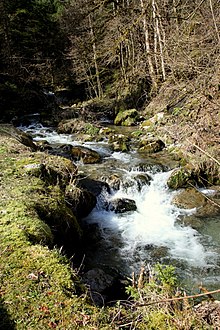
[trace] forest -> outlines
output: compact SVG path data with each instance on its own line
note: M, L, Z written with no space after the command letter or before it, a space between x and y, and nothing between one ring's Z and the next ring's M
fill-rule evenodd
M76 92L76 99L106 98L122 100L127 104L140 108L151 100L158 92L162 84L167 81L175 82L186 81L193 84L202 76L203 84L213 73L213 68L217 68L219 63L219 45L220 41L219 24L220 7L218 0L191 1L187 0L114 0L83 0L79 2L72 0L60 0L13 1L1 0L0 9L1 18L0 27L0 40L1 44L0 59L1 81L9 84L8 89L16 88L16 83L23 87L32 84L54 91L58 89L66 88Z

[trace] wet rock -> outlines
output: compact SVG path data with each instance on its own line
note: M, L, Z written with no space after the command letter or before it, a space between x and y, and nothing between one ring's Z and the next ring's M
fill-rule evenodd
M43 140L41 141L39 141L36 143L40 151L50 150L54 149L52 147L47 141Z
M83 162L85 164L89 164L100 163L101 161L101 157L99 153L95 151L85 147L79 146L73 146L71 150L71 154L74 160L79 160Z
M137 186L139 191L141 190L143 186L148 185L149 185L152 179L148 174L139 174L135 176L134 179L137 183Z
M118 113L114 121L115 126L116 125L127 126L133 126L137 123L139 119L139 115L137 110L135 109L128 109L130 110L121 111Z
M150 163L146 162L148 163L142 163L138 164L137 168L140 170L138 171L147 172L149 171L154 174L165 171L169 170L169 167L163 164L159 163Z
M120 178L117 174L113 174L107 178L106 181L109 185L111 189L116 190L116 191L119 190L122 183L122 178Z
M154 246L152 252L151 251L151 256L154 260L157 259L155 260L160 260L168 255L168 248L164 246L157 246L159 247Z
M159 139L150 138L152 139L146 138L148 139L142 139L138 150L139 152L154 153L161 151L165 148L165 145L163 141Z
M173 198L172 203L180 208L189 209L201 207L205 205L207 201L205 197L198 191L194 188L187 188L179 193Z
M191 215L189 216L185 216L178 220L178 221L182 226L182 224L186 226L190 226L192 228L197 230L201 229L204 225L204 222L199 218L195 215Z
M84 284L88 285L90 291L91 297L95 304L99 305L103 305L106 297L104 292L108 290L113 286L114 282L114 277L106 273L101 269L97 268L90 270L83 275L82 280Z
M107 210L113 211L116 213L123 213L131 211L135 211L137 208L135 201L127 198L117 198L112 200L111 200L108 206L107 205Z

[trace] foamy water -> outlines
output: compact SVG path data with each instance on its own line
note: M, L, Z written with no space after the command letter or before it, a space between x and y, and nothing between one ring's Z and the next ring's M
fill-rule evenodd
M200 236L197 231L188 226L181 226L176 223L179 215L192 214L196 210L181 210L170 203L173 195L166 186L167 179L171 173L159 173L152 175L153 179L148 187L146 184L139 193L135 185L125 189L123 188L114 194L104 197L107 199L122 197L129 198L135 200L137 207L137 211L124 214L116 214L113 212L108 212L102 209L99 203L87 219L88 222L98 223L102 229L106 239L111 240L111 236L118 232L123 243L121 250L121 256L128 259L132 262L131 257L135 255L135 251L138 247L140 258L144 258L146 253L144 248L147 246L162 247L166 248L170 257L187 262L190 265L196 267L206 267L210 262L210 256L214 262L215 257L215 253L211 251L206 251L200 241ZM128 173L125 174L128 180ZM108 229L105 233L105 229Z

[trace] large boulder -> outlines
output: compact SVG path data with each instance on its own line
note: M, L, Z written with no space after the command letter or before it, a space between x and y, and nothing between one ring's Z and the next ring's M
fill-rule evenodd
M128 109L130 110L121 111L118 113L114 121L115 126L116 125L127 126L133 126L137 123L139 119L139 115L137 110L135 109Z
M74 160L82 161L85 164L89 164L100 163L101 161L101 157L99 153L86 147L79 146L75 146L71 148L71 155Z
M82 132L85 132L87 123L84 123L86 122L77 118L72 118L74 119L63 120L59 123L57 129L58 133L70 134Z
M107 182L102 181L90 178L91 177L83 176L78 176L77 185L77 186L90 192L97 197L98 196L104 191L110 192L110 187Z

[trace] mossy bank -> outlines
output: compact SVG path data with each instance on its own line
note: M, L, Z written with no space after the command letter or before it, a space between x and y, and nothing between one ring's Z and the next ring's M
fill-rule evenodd
M77 298L76 293L85 292L75 272L70 266L68 261L55 246L60 246L66 241L74 247L80 239L81 229L74 214L66 205L63 192L72 174L76 171L75 166L69 161L60 157L50 156L40 152L32 153L24 146L10 138L1 136L0 160L1 164L0 237L0 251L1 256L0 269L1 293L1 316L0 329L46 329L50 328L67 329L76 328L81 323L84 313L84 309L88 308L86 301L81 298ZM90 312L95 318L96 308L89 305Z

